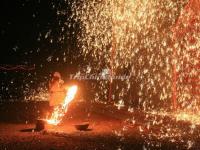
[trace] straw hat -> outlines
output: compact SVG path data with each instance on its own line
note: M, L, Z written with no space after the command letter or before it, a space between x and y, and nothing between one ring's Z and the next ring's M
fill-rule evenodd
M54 72L53 77L61 78L61 74L58 72Z

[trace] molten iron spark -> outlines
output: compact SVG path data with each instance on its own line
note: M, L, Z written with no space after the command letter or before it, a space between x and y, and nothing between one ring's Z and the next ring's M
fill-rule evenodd
M75 84L75 86L70 87L68 90L65 98L62 105L60 106L55 107L50 119L47 120L47 123L54 125L58 125L62 120L68 109L69 104L74 98L76 94L78 88Z

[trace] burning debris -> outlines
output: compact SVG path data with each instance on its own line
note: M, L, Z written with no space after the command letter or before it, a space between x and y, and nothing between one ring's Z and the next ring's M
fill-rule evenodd
M75 97L78 87L75 85L73 86L71 86L67 91L66 96L62 104L54 108L54 109L49 119L37 119L36 126L36 128L34 128L38 131L42 131L41 130L45 129L45 124L47 123L53 125L58 125L62 120L65 114L67 113L68 107L70 103Z

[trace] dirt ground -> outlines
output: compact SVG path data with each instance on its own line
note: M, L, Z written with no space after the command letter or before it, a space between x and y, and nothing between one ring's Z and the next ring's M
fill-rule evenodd
M124 109L119 110L114 106L96 103L95 104L80 102L82 103L76 103L71 105L67 114L60 125L54 126L46 124L45 130L38 132L34 130L35 126L35 120L32 118L27 121L28 116L32 116L33 110L22 109L17 111L8 109L12 106L1 105L0 116L1 114L0 131L0 150L71 150L75 149L80 150L131 150L164 149L200 149L199 134L199 128L197 127L190 133L191 125L182 121L178 123L166 117L163 118L158 116L150 115L144 113L136 110L131 113ZM90 123L89 127L87 131L77 131L74 126L75 125L86 121ZM22 112L27 115L19 115L18 111ZM45 113L41 113L38 117L42 117ZM6 113L10 118L6 119ZM16 119L17 116L18 121L11 121ZM26 104L31 108L30 104ZM38 105L37 109L41 109ZM13 105L12 108L16 108ZM10 110L6 112L5 110Z

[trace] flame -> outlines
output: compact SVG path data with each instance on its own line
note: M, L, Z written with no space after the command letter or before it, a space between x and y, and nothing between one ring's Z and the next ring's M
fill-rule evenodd
M65 98L62 105L60 106L56 106L58 107L54 108L54 110L52 114L50 119L47 120L47 123L54 125L58 125L62 120L63 117L66 113L67 112L69 103L73 100L76 94L78 88L75 84L74 86L70 87L68 90Z

